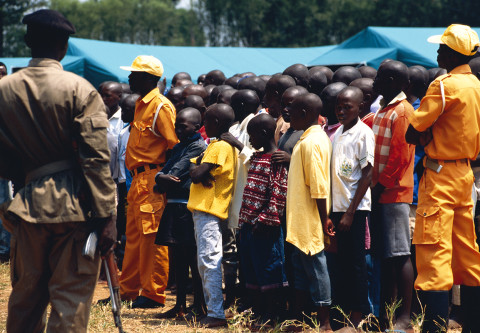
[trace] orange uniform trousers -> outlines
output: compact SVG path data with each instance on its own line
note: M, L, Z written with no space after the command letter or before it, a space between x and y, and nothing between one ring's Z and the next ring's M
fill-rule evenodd
M413 242L416 246L416 261L418 276L415 282L415 288L419 290L450 290L453 284L457 284L469 286L480 286L480 255L476 239L472 214L473 203L471 195L474 178L469 162L460 160L452 162L438 161L443 167L438 173L426 167L419 185L419 196Z
M165 291L168 280L169 266L168 247L155 245L156 234L165 205L165 195L153 192L154 180L156 173L159 169L150 169L147 164L144 172L134 175L130 189L127 196L128 205L127 212L126 234L127 238L122 272L120 280L120 290L121 298L125 300L134 300L139 294L160 303L165 303Z

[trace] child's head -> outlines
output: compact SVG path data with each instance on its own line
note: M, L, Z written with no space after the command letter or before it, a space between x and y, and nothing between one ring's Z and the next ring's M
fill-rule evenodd
M413 96L421 99L425 96L428 86L428 79L429 77L428 72L423 66L415 65L417 66L412 66L408 68L409 85L406 89L405 93L406 93L408 97Z
M181 107L182 101L182 95L184 88L182 87L172 87L168 92L166 96L172 103L178 111Z
M103 83L101 86L100 94L103 100L103 101L109 112L109 116L113 115L113 114L118 108L119 104L122 94L122 85L118 82L108 81L110 82Z
M241 79L238 83L237 88L238 90L247 89L254 90L257 94L261 101L262 100L265 94L266 85L265 81L260 78L256 76L251 76Z
M339 123L336 117L335 112L336 99L341 90L348 86L342 82L336 82L332 83L325 87L320 96L322 100L323 104L323 108L322 115L328 119L328 125L333 125Z
M373 79L367 78L361 78L355 80L350 83L350 86L357 87L362 91L363 95L363 110L360 111L360 116L362 117L370 112L370 108L372 104L377 98L378 94L374 92L373 87Z
M186 87L185 87L182 93L182 100L181 104L183 105L186 98L191 95L195 95L199 96L204 99L205 102L208 97L208 96L207 92L203 86L199 85L190 85Z
M311 93L307 93L296 97L288 108L288 112L290 115L290 123L291 127L295 130L305 130L313 125L318 124L318 116L320 115L323 106L322 101L317 95Z
M183 88L189 85L193 85L193 82L191 80L187 79L178 79L176 82L175 87L183 87Z
M222 84L222 85L215 86L212 90L209 96L208 100L209 105L211 105L217 102L218 96L219 94L225 90L229 89L231 90L233 89L231 86Z
M225 80L224 84L227 85L228 85L235 89L237 88L238 83L242 78L240 76L236 75Z
M175 132L181 143L191 137L198 131L201 126L201 120L202 122L200 111L191 107L187 107L178 112L176 117L175 126Z
M248 89L240 90L234 92L231 98L231 104L230 104L234 111L235 115L235 121L241 122L250 114L256 112L260 104L260 100L258 96L255 91Z
M291 76L295 81L296 85L298 85L302 86L306 88L308 87L309 79L309 72L308 68L304 65L300 64L294 64L285 69L282 74Z
M268 108L269 113L272 117L277 118L280 116L282 108L281 105L281 98L285 90L296 85L295 80L291 77L287 75L273 75L271 79L267 83L265 93L264 102Z
M473 74L480 80L480 57L476 57L469 61L469 65L471 69Z
M198 76L197 80L197 84L202 85L204 85L205 77L206 79L206 74L202 74Z
M231 105L231 98L234 93L238 91L235 89L228 89L219 93L217 99L217 103L222 103L226 104Z
M328 67L324 66L315 66L309 69L309 72L310 76L313 72L318 71L320 71L326 76L327 80L327 84L333 83L332 82L333 74L334 74L332 70Z
M182 79L191 81L191 75L185 72L179 72L175 74L172 79L172 87L175 87L178 80L182 80Z
M363 66L359 68L358 69L363 79L364 78L369 78L373 80L376 77L377 71L376 69L370 66Z
M257 150L265 147L274 145L274 137L276 126L276 122L273 117L266 113L263 113L256 116L250 120L247 127L247 131L249 135L249 140L253 148Z
M286 122L290 122L290 116L288 112L288 108L296 97L308 93L307 89L301 86L296 86L286 89L282 96L281 101L282 110L281 113L284 121Z
M190 95L185 99L184 103L184 107L187 108L192 108L196 109L201 113L202 119L202 123L203 125L203 121L206 110L206 107L204 101L200 96L194 95Z
M339 122L344 126L344 130L347 130L354 126L357 123L360 112L363 107L363 95L362 91L358 88L353 86L349 86L344 89L338 94L336 104L336 115Z
M204 85L208 85L212 84L217 86L223 84L226 78L224 74L221 70L213 70L207 73L205 78Z
M206 133L208 137L220 137L220 135L228 131L232 124L235 118L234 111L229 105L225 104L216 104L216 103L210 106L209 106L205 114L204 123Z
M375 92L383 96L387 100L385 101L390 101L397 95L401 92L404 91L408 84L408 70L407 66L403 63L395 60L390 60L392 61L383 62L377 71L377 75L374 81L373 88Z
M328 83L328 79L327 78L322 70L312 70L314 71L310 71L310 77L309 81L308 90L309 92L317 94L319 96Z
M354 80L362 77L362 76L359 71L355 68L351 66L342 66L336 70L332 78L332 82L342 82L348 85Z
M135 104L138 99L141 96L137 94L131 94L129 95L123 99L120 105L122 109L121 110L121 118L124 123L129 123L133 121L134 117L135 108Z

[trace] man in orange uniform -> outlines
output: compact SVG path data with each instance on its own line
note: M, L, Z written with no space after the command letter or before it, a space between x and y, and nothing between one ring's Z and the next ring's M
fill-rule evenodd
M462 304L464 317L463 332L477 332L480 328L480 254L476 239L472 214L473 204L471 194L474 179L470 165L470 160L475 160L480 151L480 82L471 72L468 62L476 52L480 43L477 34L468 26L454 24L448 27L443 35L429 37L429 42L440 43L437 60L440 67L445 68L448 73L437 78L430 86L418 110L409 117L410 125L406 135L407 142L425 145L424 172L420 182L416 223L413 239L416 249L418 276L415 282L415 288L420 291L422 302L426 307L425 320L423 332L435 332L439 329L438 325L446 327L448 319L448 292L454 283L462 285Z
M120 291L122 299L133 300L132 308L151 308L163 306L165 302L165 290L168 280L168 248L164 246L158 246L154 244L156 234L165 205L165 194L154 193L155 176L166 162L166 151L174 146L178 141L174 127L176 114L175 109L171 102L161 94L157 87L157 83L163 74L163 64L153 56L138 56L134 61L131 67L121 66L122 69L131 71L129 82L131 90L141 96L136 102L135 113L126 150L125 162L133 177L130 189L127 196L128 206L127 212L126 235L127 239L122 273L120 281Z

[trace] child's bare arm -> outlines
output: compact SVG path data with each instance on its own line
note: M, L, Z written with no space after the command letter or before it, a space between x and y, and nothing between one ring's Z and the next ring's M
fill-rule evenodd
M202 163L198 165L192 164L190 168L190 174L192 181L194 184L201 183L206 187L211 187L212 185L212 181L215 181L211 174L209 172L218 166L216 164L206 163Z
M333 223L329 217L328 219L327 210L327 200L325 199L316 199L317 206L322 224L324 233L330 236L334 236L335 234L334 227Z
M369 162L362 170L362 175L359 181L357 189L353 198L347 210L343 215L338 225L338 229L342 231L349 231L351 226L353 222L353 217L356 210L358 206L362 200L371 183L372 173L372 166Z

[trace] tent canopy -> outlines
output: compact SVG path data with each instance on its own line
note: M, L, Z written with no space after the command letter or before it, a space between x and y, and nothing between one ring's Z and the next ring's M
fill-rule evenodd
M75 38L70 38L67 55L62 62L65 69L81 75L97 87L101 82L109 80L123 82L128 82L129 72L119 69L123 65L129 66L137 55L152 55L160 59L164 66L167 85L171 85L171 79L175 73L182 71L188 72L195 83L198 76L214 69L221 69L227 77L244 72L253 72L257 74L274 74L297 62L308 66L327 65L333 68L343 65L368 65L377 68L385 58L400 60L408 65L421 65L428 68L437 66L436 58L438 45L427 43L428 36L444 33L445 28L369 27L338 45L301 48L262 48L162 46L127 44ZM27 67L29 58L0 58L7 66L10 74L12 67ZM472 28L479 33L480 28Z
M65 56L61 63L65 70L73 72L81 76L84 76L84 69L85 65L84 62L84 57L72 56ZM17 58L0 58L0 62L4 62L7 67L8 74L13 74L13 70L18 70L24 67L27 67L29 62L32 58L22 57Z
M315 57L333 48L335 46L325 46L305 48L253 48L231 47L198 47L141 45L99 41L75 38L70 38L68 54L76 56L85 57L86 66L85 77L96 86L106 80L113 80L127 83L129 72L119 69L123 65L130 66L137 55L153 55L162 61L168 84L175 73L183 71L188 72L191 76L193 81L196 82L197 77L214 69L221 69L227 77L240 73L250 71L258 74L272 74L283 71L287 67L296 63L306 64Z
M436 60L438 45L427 42L427 38L433 35L440 35L444 33L445 28L421 28L399 27L368 27L352 37L348 39L331 50L326 52L309 62L309 66L320 65L365 64L377 68L383 59L390 58L401 61L409 66L414 65L421 65L428 68L437 67L437 62ZM479 34L480 34L480 28L472 28Z

